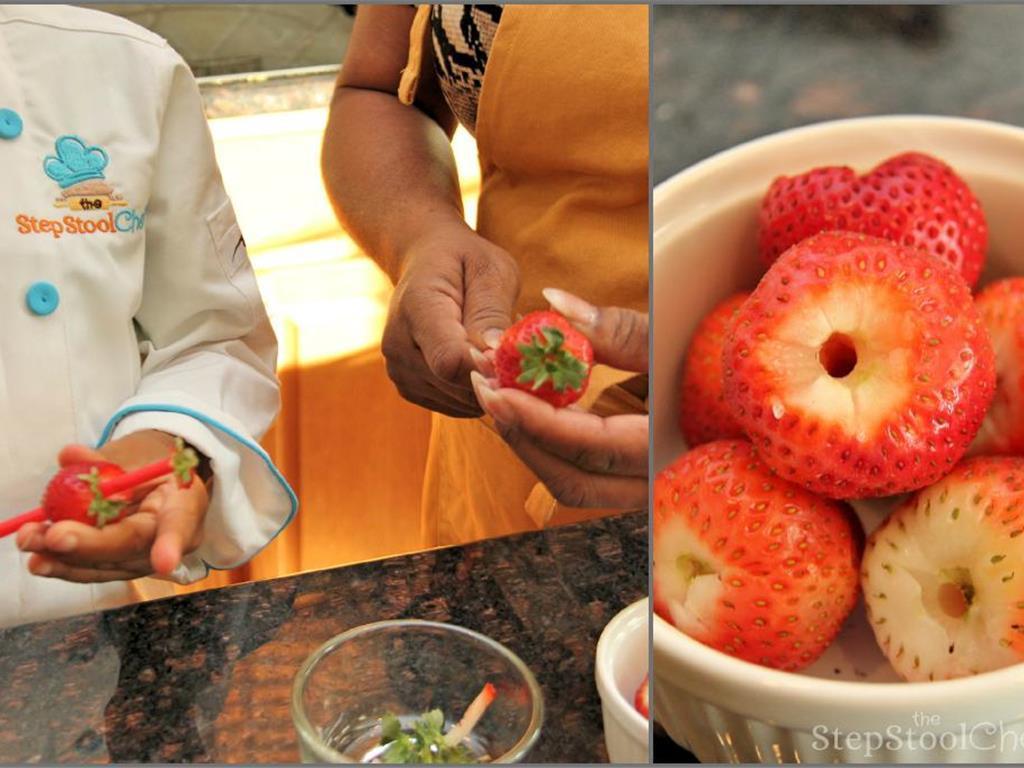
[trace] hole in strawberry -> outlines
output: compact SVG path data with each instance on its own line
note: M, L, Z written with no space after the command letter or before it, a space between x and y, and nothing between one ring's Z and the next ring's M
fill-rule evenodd
M968 611L974 599L975 591L968 570L961 568L956 568L942 573L948 580L939 585L937 598L939 606L944 613L951 618L959 619Z
M699 576L715 574L717 572L707 564L693 556L686 554L681 554L676 559L676 567L684 583L687 584Z
M833 333L819 350L818 358L821 365L831 377L839 379L843 378L850 374L856 366L858 358L855 346L849 337L841 333Z

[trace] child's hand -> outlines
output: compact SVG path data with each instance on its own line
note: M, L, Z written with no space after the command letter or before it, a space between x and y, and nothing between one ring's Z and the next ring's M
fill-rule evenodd
M200 542L209 499L206 485L198 478L187 488L180 488L172 476L136 490L132 503L138 508L121 521L99 528L72 521L25 524L17 535L17 546L23 551L34 553L27 564L32 574L77 582L101 582L132 579L156 574L169 575L179 564L183 556L195 550ZM66 446L57 457L61 466L92 460L112 461L129 470L165 457L174 451L174 436L155 431L143 431L109 443L99 450L77 445Z

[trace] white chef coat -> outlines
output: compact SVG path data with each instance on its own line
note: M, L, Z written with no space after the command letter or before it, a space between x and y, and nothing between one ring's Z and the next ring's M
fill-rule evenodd
M4 262L0 287L0 517L37 506L61 446L73 442L100 444L139 430L156 429L181 436L211 459L215 478L201 546L171 576L181 583L203 578L210 568L228 569L249 560L289 522L297 507L295 495L256 441L268 428L280 405L275 369L277 347L233 211L222 184L196 83L184 61L158 36L115 16L75 7L0 5L0 254ZM12 536L0 541L0 626L105 608L138 599L138 582L82 585L30 575Z

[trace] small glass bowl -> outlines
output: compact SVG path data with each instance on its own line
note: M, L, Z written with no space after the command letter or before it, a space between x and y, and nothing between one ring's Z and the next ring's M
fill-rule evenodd
M382 716L393 713L406 725L432 709L440 709L446 718L445 731L452 727L488 681L496 688L498 694L468 739L470 748L488 762L509 763L522 761L538 738L543 720L543 697L534 675L516 655L492 639L459 626L418 620L390 620L358 626L329 640L305 660L294 681L291 708L303 763L364 763L370 750L379 743Z

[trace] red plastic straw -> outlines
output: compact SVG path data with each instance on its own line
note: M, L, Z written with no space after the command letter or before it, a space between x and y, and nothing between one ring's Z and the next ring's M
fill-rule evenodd
M161 460L120 475L101 481L99 487L104 497L111 498L117 494L131 489L174 472L173 457ZM7 520L0 521L0 539L18 531L22 525L31 522L41 522L47 519L46 513L41 507L20 514Z
M105 480L100 483L100 489L105 497L110 498L119 493L171 473L172 469L170 460L162 460L129 472ZM22 526L30 522L44 522L48 517L41 507L20 514L16 516L0 522L0 538L16 533Z
M4 537L17 532L21 526L31 522L41 522L46 520L46 515L41 507L20 514L7 520L0 521L0 538Z
M120 475L109 478L100 482L100 490L104 496L108 498L123 491L129 490L137 486L172 473L173 469L171 459L164 459Z

